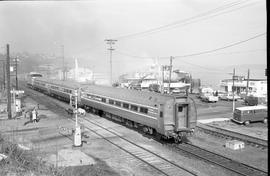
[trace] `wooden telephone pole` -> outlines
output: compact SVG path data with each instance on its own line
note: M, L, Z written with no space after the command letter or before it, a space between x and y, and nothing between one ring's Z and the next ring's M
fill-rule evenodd
M9 48L9 44L7 44L7 52L6 65L6 69L7 85L7 101L8 99L7 105L8 115L8 119L11 119L12 118L11 107L11 95L10 80L10 63Z
M233 101L233 113L235 109L235 101L234 96L235 88L234 84L235 76L235 67L233 70L233 78L232 76L233 80L232 79L233 83L232 87Z
M170 93L170 89L171 79L172 65L172 61L173 57L171 55L170 59L170 63L169 70L170 68L169 73L169 80L168 89L168 93Z
M106 44L109 44L110 48L107 49L110 50L110 84L112 87L112 51L116 49L112 48L112 45L116 43L115 42L118 40L110 39L106 39L104 40L108 43Z

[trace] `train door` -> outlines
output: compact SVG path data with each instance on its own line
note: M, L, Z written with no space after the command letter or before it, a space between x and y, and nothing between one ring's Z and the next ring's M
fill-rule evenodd
M159 106L158 116L157 114L158 124L158 130L157 128L158 132L163 133L164 133L164 106L165 105L161 104Z
M176 130L185 129L189 127L189 125L188 120L189 122L188 115L188 104L176 104L175 111L175 124Z

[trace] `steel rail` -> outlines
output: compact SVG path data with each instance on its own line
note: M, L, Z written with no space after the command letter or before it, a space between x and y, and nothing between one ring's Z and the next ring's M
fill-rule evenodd
M260 146L262 146L264 148L268 148L268 141L263 139L258 138L244 134L241 134L236 132L230 131L226 129L212 126L210 125L203 124L199 124L195 127L198 128L200 130L206 131L211 133L215 133L219 135L228 137L242 141L253 144Z
M209 162L217 165L227 169L241 175L246 176L267 176L268 174L268 172L240 162L234 160L224 156L211 151L209 151L200 147L196 146L192 144L180 144L182 145L177 145L175 148L182 151L187 152L187 153Z

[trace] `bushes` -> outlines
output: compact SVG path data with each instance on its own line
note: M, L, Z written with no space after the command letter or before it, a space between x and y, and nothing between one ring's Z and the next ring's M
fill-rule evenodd
M60 172L58 172L54 166L48 166L45 161L41 160L43 159L38 159L38 154L32 150L26 151L27 150L22 150L18 145L4 139L0 133L0 153L5 154L7 157L8 155L7 159L0 161L0 175L6 175L9 173L14 173L17 175L30 175L28 174L37 175L54 175L61 176Z

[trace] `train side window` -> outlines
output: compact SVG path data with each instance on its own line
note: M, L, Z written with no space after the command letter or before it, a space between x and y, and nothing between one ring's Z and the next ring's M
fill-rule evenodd
M51 86L52 89L58 90L58 87L54 86Z
M123 108L128 109L129 109L129 104L125 103L123 103Z
M163 113L164 112L160 111L160 117L163 118Z
M117 106L121 106L121 102L117 101L115 101L115 105Z
M114 104L114 100L109 99L109 104Z
M178 106L178 112L182 112L183 111L183 107L182 106Z
M93 98L91 94L87 94L87 97L92 99Z
M143 113L147 114L148 113L148 109L143 107L140 107L140 112Z
M101 101L106 103L106 98L102 98Z
M138 111L138 107L134 105L133 106L132 104L130 109L134 111Z

